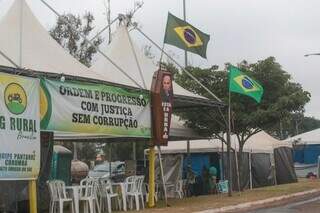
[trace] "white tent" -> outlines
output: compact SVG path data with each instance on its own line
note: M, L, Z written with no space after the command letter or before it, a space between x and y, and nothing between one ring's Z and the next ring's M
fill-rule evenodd
M320 128L307 132L303 133L287 139L285 140L293 145L294 145L294 152L295 162L301 163L304 164L317 164L319 160L320 152Z
M15 0L13 4L5 16L0 20L0 50L4 55L0 55L0 65L14 67L15 64L22 68L49 73L61 74L104 81L135 87L138 87L123 74L103 56L99 54L97 62L89 69L74 58L54 40L36 18L27 3L23 0ZM133 44L125 26L121 26L115 34L113 42L107 47L105 52L112 60L145 89L151 88L151 83L153 72L157 70L156 66L152 64L151 60L147 59L139 49ZM174 83L174 92L178 95L201 98L207 100L206 98L192 93L186 90ZM138 71L138 66L141 67L142 74L147 86L145 88L142 83L142 78ZM15 63L13 64L7 59L7 57ZM136 54L138 62L135 61Z
M292 143L296 143L297 145L302 144L320 144L320 128L314 130L300 134L287 139L285 141Z
M135 87L134 83L128 79L114 66L105 58L101 56L96 65L89 69L74 58L53 39L33 14L27 3L23 0L15 0L11 7L4 17L0 21L0 31L1 35L0 40L0 65L11 67L15 64L22 68L37 71L54 74L58 76L63 75L90 79L115 83ZM135 55L137 56L144 78L148 85L146 89L151 88L152 73L158 68L136 48L132 49L129 35L125 26L121 26L115 34L114 40L107 49L106 54L110 54L109 57L113 59L115 63L141 84L141 80L137 79L141 76L137 74L138 64L135 60ZM177 134L178 137L185 135L188 137L195 136L192 131L184 128L181 121L177 118L173 118L171 124L173 128L172 134ZM82 139L86 137L89 139L107 137L104 135L96 135L80 134L62 133L56 132L55 137L59 139L72 139L70 138ZM175 83L174 88L176 94L189 97L193 97L202 100L207 101L207 99L198 95L192 93L184 89Z
M0 21L0 31L1 35L0 40L0 51L13 61L17 65L22 68L45 72L90 78L98 79L102 77L89 71L88 68L80 63L65 50L53 39L51 37L48 32L39 22L32 12L27 3L23 0L16 0L7 13ZM0 55L0 65L15 67L6 58Z
M249 138L245 145L243 150L244 152L259 153L273 153L274 149L281 147L287 147L292 148L292 145L286 142L278 140L274 138L265 132L262 131ZM190 153L201 153L218 152L222 152L222 144L220 140L214 139L208 140L196 140L190 141ZM173 141L169 142L168 146L162 148L162 153L186 153L187 151L186 141ZM239 151L239 146L237 138L234 134L231 138L231 145L232 149ZM223 149L225 153L227 148L224 143L224 147Z
M265 132L261 131L248 139L244 147L242 157L242 163L241 165L243 178L239 183L244 187L255 187L275 184L276 183L287 183L296 181L296 176L293 167L292 153L291 144L276 139L272 137ZM227 146L224 144L223 150L221 140L214 139L216 140L196 140L190 141L190 148L192 167L198 175L201 175L201 169L205 166L213 165L221 169L222 166L226 170L226 158ZM180 156L187 153L187 141L170 141L167 147L162 147L161 150L164 159L170 159L174 156ZM235 165L237 165L237 158L234 152L231 153L231 164L233 176L233 188L238 190L237 181L237 170ZM239 148L237 137L233 135L231 138L231 147L238 152ZM223 157L224 155L224 160L222 164ZM167 169L165 166L165 172Z

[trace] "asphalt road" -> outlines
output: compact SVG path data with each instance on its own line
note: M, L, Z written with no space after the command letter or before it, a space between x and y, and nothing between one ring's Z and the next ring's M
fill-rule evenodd
M320 197L317 197L304 201L293 203L287 204L283 206L275 207L276 208L262 209L249 212L251 213L301 213L299 212L308 213L320 213Z

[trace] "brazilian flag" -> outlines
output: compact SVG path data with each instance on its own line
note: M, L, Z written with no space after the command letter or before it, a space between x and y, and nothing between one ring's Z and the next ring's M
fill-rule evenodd
M260 103L262 96L264 91L262 86L256 81L240 71L239 69L233 66L229 66L229 91L232 92L238 93L249 96L249 97L253 98L256 102Z
M178 18L170 13L168 13L168 16L166 30L165 34L164 43L170 44L182 49L192 52L199 55L204 58L206 58L206 53L207 45L210 39L210 36L202 32L188 23Z

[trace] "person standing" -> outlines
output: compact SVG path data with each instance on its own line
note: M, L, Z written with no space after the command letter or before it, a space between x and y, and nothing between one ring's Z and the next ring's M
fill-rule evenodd
M217 170L215 166L211 165L209 169L209 174L210 178L209 183L210 194L213 194L217 192L216 189L217 172Z

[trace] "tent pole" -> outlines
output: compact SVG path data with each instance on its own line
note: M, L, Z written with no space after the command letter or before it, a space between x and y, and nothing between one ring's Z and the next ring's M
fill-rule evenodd
M112 173L111 163L112 159L112 145L113 144L109 143L109 166L110 176L109 176L111 179Z
M4 53L0 50L0 55L2 56L13 65L17 68L22 68L18 65Z
M274 180L274 184L277 185L276 173L275 162L274 153L271 153L270 156L271 156L271 160L273 172Z
M23 5L24 1L22 0L20 0L20 30L19 28L20 32L19 48L19 66L22 67L22 44L23 46L22 42L23 38L22 40L23 32L23 7L24 3Z
M153 145L149 150L149 183L148 206L151 208L155 206L155 171L155 148Z
M161 176L164 193L165 201L166 206L168 206L167 196L166 185L166 181L164 177L164 174L162 161L161 154L161 149L159 145L158 148L158 153L159 161Z
M238 191L241 192L240 181L239 168L238 159L236 146L234 152L235 156L236 170L237 175L237 179Z
M130 45L135 59L136 63L137 66L139 71L140 77L142 81L144 88L147 89L147 88L143 74L140 64L138 60L138 58L132 42L132 40L127 29L126 28L127 37L128 35Z
M220 174L222 175L220 175L222 180L225 180L225 176L224 161L224 143L222 139L221 142L222 148L221 155L221 159Z
M28 184L29 192L29 211L33 213L37 213L37 187L36 180L29 180Z
M250 179L249 177L250 185L250 189L252 189L252 163L251 159L252 155L251 157L252 150L250 150L249 155L249 175Z

